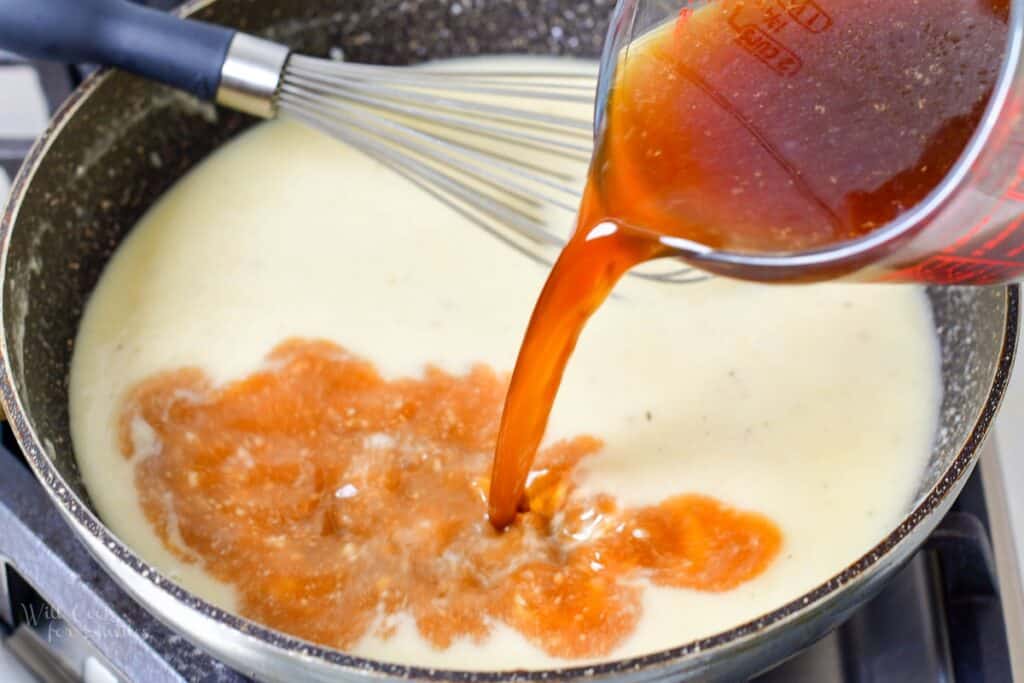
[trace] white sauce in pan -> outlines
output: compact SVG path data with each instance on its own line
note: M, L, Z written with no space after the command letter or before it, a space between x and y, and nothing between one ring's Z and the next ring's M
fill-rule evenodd
M584 490L611 492L626 504L650 504L676 493L701 493L768 516L781 527L783 551L764 574L725 594L647 587L640 626L612 657L652 652L721 631L779 606L830 577L878 542L905 513L927 460L940 398L937 345L925 296L919 288L865 285L757 286L720 280L689 286L665 286L628 278L589 325L572 360L554 410L547 439L582 433L598 435L606 446L585 465ZM116 418L125 390L154 372L198 365L219 382L247 375L279 341L296 336L330 339L369 359L387 376L417 375L428 362L458 372L479 361L509 371L545 271L479 230L404 180L339 143L293 123L262 124L221 149L167 192L118 249L88 304L75 347L70 390L73 440L85 482L102 518L130 547L185 587L230 610L234 605L233 590L171 555L150 528L135 494L132 465L117 450ZM536 668L559 663L504 626L483 643L459 642L444 652L430 647L408 620L388 640L367 636L354 652L391 661L469 669Z

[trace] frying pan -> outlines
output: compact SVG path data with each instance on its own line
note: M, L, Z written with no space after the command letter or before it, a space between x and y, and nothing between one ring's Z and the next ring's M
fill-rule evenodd
M84 304L116 246L162 192L219 145L253 123L249 119L122 73L103 71L86 81L60 110L21 168L0 224L3 405L34 472L72 528L106 570L158 618L235 668L266 681L413 680L445 681L538 680L737 680L768 668L819 638L875 593L913 553L949 508L972 468L1001 399L1012 364L1017 333L1019 293L1017 288L935 289L928 291L941 347L944 394L930 461L904 519L874 548L832 578L772 612L722 633L643 657L590 666L537 672L465 672L407 667L358 658L300 640L220 610L174 583L125 546L96 515L77 468L69 433L67 379L73 344ZM400 63L494 51L598 56L611 8L610 0L298 0L203 0L186 5L182 12L278 40L306 53L324 55L339 47L349 60ZM275 173L272 163L254 173Z

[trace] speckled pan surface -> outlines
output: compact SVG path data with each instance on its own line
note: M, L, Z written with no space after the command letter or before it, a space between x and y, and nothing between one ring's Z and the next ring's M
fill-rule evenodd
M235 666L271 680L297 680L306 674L317 680L352 680L367 676L401 679L498 680L511 675L427 670L377 663L314 646L220 611L162 577L117 541L93 514L79 476L70 441L67 408L67 376L75 334L84 303L113 249L162 191L218 145L250 124L247 119L123 74L105 74L84 85L64 107L18 177L2 222L3 402L36 473L100 561L154 613ZM641 658L594 667L515 674L518 680L561 680L592 677L625 680L737 679L777 662L825 632L876 591L921 542L949 506L971 468L1001 397L1012 363L1017 334L1018 290L1014 288L935 290L930 292L942 348L945 395L931 465L919 487L919 504L881 544L832 580L769 615L711 638ZM590 2L551 0L220 0L190 5L199 17L270 37L308 53L323 55L339 49L350 59L382 64L491 52L598 54L611 8L610 0ZM251 172L274 174L274 164Z

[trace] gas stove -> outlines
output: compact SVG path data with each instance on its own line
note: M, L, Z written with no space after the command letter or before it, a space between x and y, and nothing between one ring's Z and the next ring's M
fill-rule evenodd
M1024 460L1004 457L1024 452L1024 380L1011 386L1006 413L991 444L954 507L930 539L880 595L853 615L847 623L806 651L756 679L759 683L843 682L858 683L955 681L970 683L999 683L1024 678L1024 609L1017 547L1024 551ZM234 682L251 680L191 645L189 641L153 618L104 573L75 537L28 468L6 423L0 441L0 682L49 681L92 683L182 681ZM0 203L34 136L41 132L49 115L95 66L30 63L0 51ZM147 4L168 8L174 0L147 0ZM1014 522L1020 539L1014 543Z

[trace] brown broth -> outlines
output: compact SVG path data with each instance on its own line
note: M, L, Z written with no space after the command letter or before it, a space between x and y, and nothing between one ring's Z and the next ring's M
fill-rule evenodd
M752 253L792 252L821 247L868 234L919 202L943 179L968 142L984 110L998 73L1006 35L1008 0L722 0L697 11L684 10L677 19L630 44L615 77L574 236L561 255L539 297L517 360L504 411L492 472L489 515L496 528L504 527L529 506L524 486L568 359L586 322L625 272L642 261L673 255L664 238L681 238L718 249ZM666 310L664 315L685 315L685 311Z
M370 363L327 341L291 340L276 347L263 370L218 387L200 369L180 369L147 378L128 393L120 412L120 450L135 461L135 482L145 514L168 549L237 589L240 613L287 632L337 648L350 648L366 635L389 636L397 615L409 615L426 641L442 649L458 638L484 639L496 623L506 623L551 655L568 658L605 656L631 634L642 614L640 581L704 591L726 591L760 574L780 552L782 534L770 520L703 496L682 494L648 507L622 508L610 496L573 494L576 464L601 448L600 440L583 434L540 450L529 490L534 507L503 532L496 532L487 521L488 474L506 382L489 368L479 365L463 376L428 368L422 378L383 379Z

